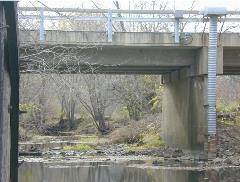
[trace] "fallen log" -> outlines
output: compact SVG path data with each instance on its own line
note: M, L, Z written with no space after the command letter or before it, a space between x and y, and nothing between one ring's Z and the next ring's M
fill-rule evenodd
M42 156L42 152L19 152L19 156Z

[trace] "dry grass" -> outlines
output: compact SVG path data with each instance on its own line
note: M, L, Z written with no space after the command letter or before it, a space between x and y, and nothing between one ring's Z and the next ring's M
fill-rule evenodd
M147 116L144 118L138 121L129 121L127 125L120 128L115 129L110 135L111 144L112 143L126 143L130 144L137 143L141 141L144 135L150 128L154 128L155 131L160 132L160 116L158 115L151 116L153 115L149 116Z
M96 149L95 148L95 146L87 144L76 144L78 145L68 146L64 146L63 149L67 151L69 150L76 151L88 151Z

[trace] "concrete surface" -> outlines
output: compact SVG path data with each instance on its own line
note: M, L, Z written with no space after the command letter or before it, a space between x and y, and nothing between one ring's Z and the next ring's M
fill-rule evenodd
M177 76L179 77L173 75L171 81L165 83L164 93L163 100L163 137L167 144L171 146L187 149L191 149L193 151L204 151L204 143L207 142L207 111L205 107L207 103L207 80L206 76L197 76L193 77L183 76ZM186 72L179 75L187 74L188 69L184 71Z
M184 47L188 49L200 48L201 47L208 46L208 34L197 33L193 33L186 35L183 32L181 35L181 39L180 44L174 43L174 33L152 32L115 32L113 35L113 42L107 42L107 37L106 32L88 31L69 31L49 30L45 31L45 41L40 43L39 38L39 30L20 30L19 34L20 40L21 45L31 44L62 45L83 45L85 42L87 45L122 46L150 46L175 47L180 48ZM222 33L219 38L220 38L219 44L225 48L230 47L240 47L240 37L238 33Z
M60 61L50 55L53 53L58 56L60 50L68 54L71 47L76 53L76 59L72 65L71 60L67 60L71 66L84 65L82 64L89 65L89 63L92 65L98 66L99 72L108 73L140 73L147 74L151 73L158 74L168 73L181 68L181 66L195 66L195 70L194 73L201 74L207 74L207 56L208 34L197 33L188 35L192 38L185 39L183 38L180 44L175 44L173 34L171 33L131 33L127 32L114 34L112 43L107 42L106 32L89 32L67 31L46 31L46 40L43 42L39 42L39 31L20 31L21 59L22 70L26 70L26 63L32 62L34 64L34 61L37 60L37 56L44 58L47 63L52 60ZM218 74L240 74L240 36L236 33L224 33L219 35L218 62ZM65 65L62 64L60 69L64 70ZM30 60L28 55L32 55ZM40 48L42 53L39 55ZM45 55L42 51L45 50Z

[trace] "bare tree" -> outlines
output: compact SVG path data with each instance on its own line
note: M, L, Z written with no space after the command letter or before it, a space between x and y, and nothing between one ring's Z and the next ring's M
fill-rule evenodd
M68 124L67 128L71 131L74 127L75 114L76 104L76 99L74 95L74 83L75 85L74 79L75 81L74 77L76 77L74 74L70 75L62 75L54 74L56 75L51 75L52 78L55 82L57 90L59 100L61 104L61 110L59 120L60 127L64 128L65 126L65 116ZM65 82L68 81L67 83Z
M122 31L125 32L126 32L126 29L124 25L123 21L120 21L120 26ZM113 2L117 9L120 9L120 6L118 0L114 1ZM122 17L121 13L118 13L117 15L118 17Z
M87 74L89 75L83 75L83 79L84 79L86 93L77 92L77 96L83 107L88 111L92 118L97 128L100 132L105 133L109 131L109 127L106 123L105 118L105 113L106 109L111 105L112 98L111 100L111 92L110 94L111 88L111 76L109 75Z
M137 120L139 120L142 114L143 115L145 111L146 112L150 111L151 106L150 103L151 99L156 95L155 91L157 86L160 82L157 80L160 79L156 76L152 76L146 77L148 76L134 75L128 75L124 76L120 76L119 78L120 79L113 82L113 93L115 97L116 101L122 104L127 107L129 114L130 119Z

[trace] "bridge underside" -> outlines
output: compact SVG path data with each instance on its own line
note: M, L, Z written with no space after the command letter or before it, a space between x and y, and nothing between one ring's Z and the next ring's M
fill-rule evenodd
M65 73L96 73L119 74L165 74L185 67L189 67L194 61L194 51L185 49L173 50L172 49L152 48L143 47L139 48L124 47L106 48L99 47L89 48L84 47L60 46L49 46L41 47L34 49L27 47L21 47L21 61L20 68L23 73L34 72L39 73L37 72L43 71Z
M191 68L191 74L196 75L207 75L207 47L199 48L191 48L183 47L185 48L155 47L133 47L129 46L111 47L96 47L66 46L61 45L49 46L45 45L45 46L34 47L30 46L22 46L20 50L20 69L22 73L38 73L42 71L56 73L93 73L116 74L166 74L187 67ZM218 74L230 75L235 74L240 74L240 49L235 47L231 48L219 48L218 70Z
M35 73L37 74L42 72L49 73L70 74L122 74L135 74L154 75L158 75L167 74L171 72L176 71L180 69L187 67L185 66L180 66L176 67L172 66L134 66L130 65L112 66L94 65L82 64L80 65L74 65L66 67L64 65L60 66L56 69L51 69L49 70L42 68L38 65L31 65L31 68L27 67L23 65L20 66L21 70L21 73Z

